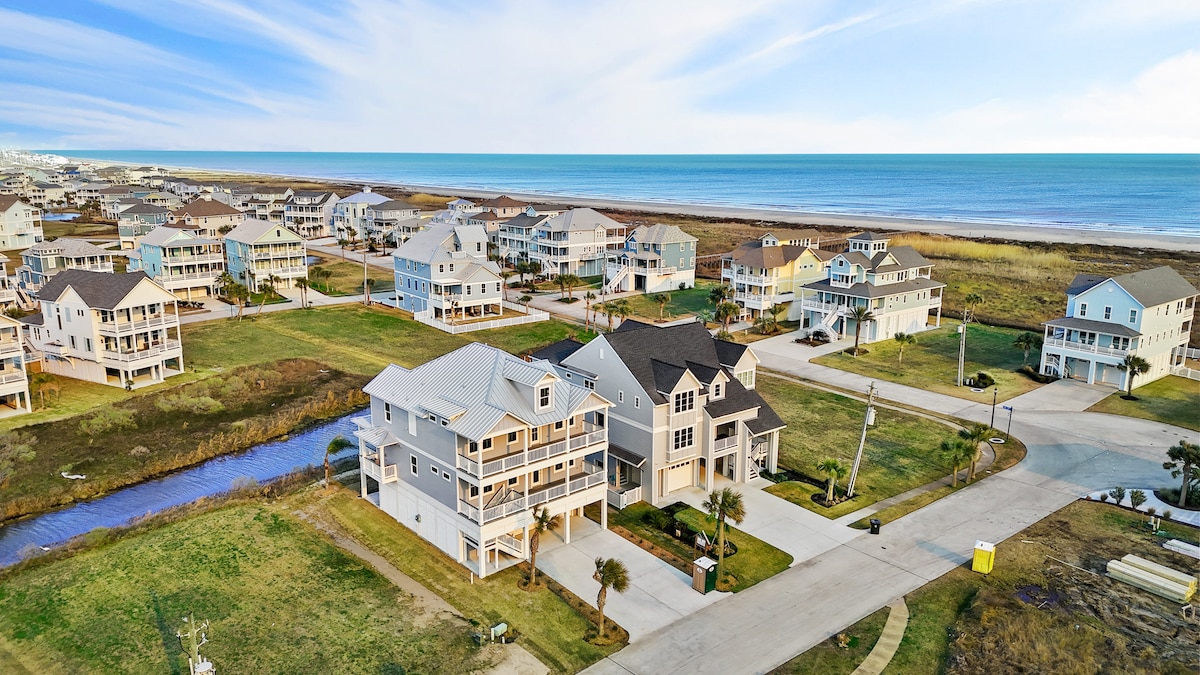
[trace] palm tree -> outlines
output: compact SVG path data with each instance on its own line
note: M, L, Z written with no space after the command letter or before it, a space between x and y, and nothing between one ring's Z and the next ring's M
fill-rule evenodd
M307 293L308 289L312 283L308 277L303 277L295 279L295 283L301 292L301 308L307 308Z
M826 505L831 505L834 498L834 493L837 481L846 476L848 472L846 465L834 458L826 458L816 465L818 472L825 474L827 478Z
M236 283L228 290L228 296L236 302L238 307L237 318L240 321L242 317L244 308L250 297L250 293L249 288L245 285L240 283Z
M659 305L660 321L664 318L664 314L665 306L670 302L671 298L670 293L658 293L651 296L649 299Z
M536 558L540 544L540 536L544 533L559 526L562 519L561 515L551 516L547 508L543 507L539 514L535 507L534 519L529 530L530 538L529 542L530 552L530 569L529 588L536 586Z
M350 245L351 241L345 238L339 238L337 243L341 249L342 255L343 260L345 260L345 251L346 247Z
M566 275L558 275L555 280L560 290L560 299L565 298L566 296Z
M1185 507L1191 483L1200 480L1200 445L1181 440L1179 444L1168 449L1167 454L1172 461L1163 463L1163 468L1170 471L1173 478L1183 477L1178 504L1179 508Z
M509 278L515 274L514 270L506 269L501 272L500 276L502 277L503 300L507 300L508 288L508 282Z
M1028 357L1031 350L1036 348L1040 348L1042 344L1042 336L1031 332L1023 332L1015 338L1013 345L1017 348L1022 350L1024 354L1023 362L1023 366L1028 364Z
M734 290L731 286L725 285L721 285L712 288L709 293L708 299L714 306L718 306L727 299L733 296Z
M532 297L528 295L523 295L518 298L518 300L525 308L527 314L528 312L528 307L529 303L532 299Z
M272 273L268 275L268 282L271 295L278 296L277 288L283 280L282 278Z
M543 272L543 267L541 263L534 260L530 260L527 264L530 275L535 278Z
M745 518L745 509L742 494L727 487L719 491L713 491L701 506L708 514L708 520L717 522L718 540L718 579L720 579L725 551L725 539L726 519L731 519L739 525Z
M984 298L980 294L974 293L969 293L964 298L964 303L965 307L964 311L963 322L965 324L969 323L974 317L974 311L976 307L984 302Z
M1150 363L1143 358L1134 354L1127 354L1121 364L1116 365L1119 371L1126 372L1127 397L1132 397L1132 391L1134 379L1137 375L1144 374L1150 370Z
M961 439L943 441L940 447L941 453L944 459L953 466L952 482L952 486L957 487L958 474L962 466L966 463L970 462L977 450L971 447L967 442Z
M615 315L619 317L623 321L634 312L633 311L632 307L627 299L619 299L612 302Z
M595 561L595 571L592 578L600 584L600 588L597 598L597 606L599 613L599 635L602 639L605 635L605 623L604 610L608 589L611 588L619 593L624 593L629 585L628 571L624 563L615 558L606 559L598 557Z
M519 281L522 286L525 284L525 277L530 271L529 263L525 261L519 261L513 266L519 277Z
M855 321L855 342L853 354L857 357L859 350L859 345L861 334L861 329L864 323L874 320L874 315L866 305L855 305L848 316Z
M908 345L917 344L916 336L902 332L897 332L892 338L898 343L899 347L898 365L902 366L903 355L905 346Z
M585 312L585 328L588 330L592 330L593 319L595 311L595 308L592 301L594 301L597 297L595 293L589 290L586 293L584 297L586 303Z
M230 272L226 270L219 275L215 280L215 283L221 295L228 296L229 289L237 282Z
M569 273L564 275L559 275L558 279L560 284L566 286L568 298L573 300L573 289L582 283L582 279L575 274Z
M714 318L722 324L722 332L727 333L729 324L733 319L740 317L742 308L733 302L723 301L716 308Z
M267 279L261 282L259 286L261 297L255 317L256 318L260 315L263 308L267 303L268 296L274 295L275 289L272 279L276 279L275 275L270 275Z
M325 484L327 488L332 484L332 469L330 460L330 456L350 447L354 447L355 443L340 435L336 435L328 444L325 451L324 458Z
M970 445L972 451L968 474L968 483L975 478L976 468L979 457L979 445L991 436L992 430L989 426L977 423L959 431L959 436Z
M761 333L765 335L770 335L779 332L779 316L785 308L779 304L773 304L768 312L761 312L759 316L755 321L755 326L759 328Z
M715 316L713 311L708 309L702 309L696 312L696 319L707 327L707 324L712 323L714 320Z

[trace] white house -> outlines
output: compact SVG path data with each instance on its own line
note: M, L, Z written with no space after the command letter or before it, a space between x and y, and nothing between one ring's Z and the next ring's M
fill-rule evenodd
M417 233L393 252L395 284L398 306L414 313L429 312L433 318L449 321L459 318L477 317L502 314L503 289L499 265L487 259L487 239L485 230L479 226L436 223L428 230Z
M1184 363L1198 292L1173 268L1165 266L1113 277L1080 274L1074 279L1067 291L1067 316L1046 323L1039 371L1043 374L1085 380L1090 384L1100 383L1125 388L1127 374L1116 367L1130 354L1139 356L1150 364L1150 371L1134 377L1134 384L1140 386L1165 376Z
M339 198L336 193L327 191L297 190L283 204L283 219L285 224L303 238L312 239L328 236L334 213L334 208Z
M24 249L44 239L40 210L24 202L14 195L0 195L0 250Z
M41 313L21 319L26 327L26 334L35 352L41 355L43 372L120 387L138 387L161 382L166 378L183 372L182 349L175 296L154 282L143 272L111 274L78 270L69 270L53 276L40 290Z
M139 269L145 272L157 283L181 299L189 301L216 295L218 290L218 279L225 270L224 241L204 237L199 231L182 229L177 227L159 227L141 238L136 264L131 260L130 270Z
M25 365L21 322L0 314L0 418L31 412L31 406L29 396L29 384Z
M602 526L606 525L605 480L608 401L586 387L564 379L547 362L529 363L493 347L474 342L410 370L392 364L363 388L371 400L369 416L357 418L362 496L481 577L529 556L529 528L535 510L563 516L562 535L570 541L570 515L582 516L584 506L598 505Z
M923 331L928 327L930 311L936 313L934 324L939 325L944 284L931 279L932 263L909 246L889 247L889 237L869 232L849 237L847 250L834 256L828 263L826 279L804 285L805 296L802 302L804 328L812 332L822 332L829 335L855 333L854 311L857 306L869 309L873 318L865 321L859 335L861 342L867 343L890 339L899 331L910 334Z
M419 218L420 208L399 200L388 200L367 206L364 218L364 229L367 240L380 244L387 244L400 245L415 233L422 230L428 225L428 221Z
M561 274L574 274L581 277L604 275L607 258L624 247L627 233L626 226L590 208L576 208L542 221L535 226L533 236L529 241L528 259L541 263L543 272L549 276L557 276Z
M229 205L205 196L197 199L171 212L169 223L184 229L196 231L200 236L211 239L218 239L246 220L246 214Z
M339 239L352 239L365 240L366 217L368 208L391 200L387 197L372 191L371 187L364 187L362 191L343 198L337 201L333 211L333 225L334 235Z
M244 284L253 292L260 292L263 283L273 276L280 280L275 283L275 288L293 288L295 279L306 278L308 274L306 244L305 240L297 234L279 224L256 219L248 219L226 234L224 240L228 271L238 283Z
M722 482L744 483L757 477L762 470L778 471L779 433L786 425L755 390L758 358L748 346L714 339L703 325L696 322L664 327L626 320L615 332L601 335L585 345L567 340L533 353L530 358L554 363L565 380L587 387L614 403L609 413L609 502L619 509L642 499L655 505L675 501L674 492L695 486L711 491Z

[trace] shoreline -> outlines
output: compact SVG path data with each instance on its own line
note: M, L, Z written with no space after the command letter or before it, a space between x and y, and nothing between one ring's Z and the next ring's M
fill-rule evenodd
M1060 227L1034 224L1009 224L926 218L808 212L762 207L727 206L678 202L607 198L413 184L394 181L373 181L174 166L162 166L167 170L203 175L245 176L250 181L255 178L294 180L320 184L378 186L414 193L480 199L504 195L531 203L550 203L640 213L748 221L762 221L797 226L829 227L860 230L878 230L921 233L976 239L1038 243L1072 244L1195 252L1200 253L1200 231L1195 236L1147 232L1107 231L1069 226ZM70 161L80 161L117 166L140 166L135 163L69 157Z

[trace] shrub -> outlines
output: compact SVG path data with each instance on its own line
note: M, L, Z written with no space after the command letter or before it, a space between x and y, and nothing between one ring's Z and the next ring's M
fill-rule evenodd
M1044 375L1037 372L1032 365L1026 364L1017 371L1033 380L1040 383L1044 384L1052 382L1059 378L1048 375Z
M190 396L184 392L176 395L163 396L156 401L156 407L164 412L185 412L199 415L217 413L225 410L225 406L219 401L206 395Z
M982 371L977 373L974 381L976 386L980 388L989 388L995 385L995 379L987 373Z
M671 515L660 510L654 509L645 513L642 518L644 523L653 528L662 531L666 531L672 527L674 520Z
M37 443L37 438L27 433L16 431L0 432L0 485L12 474L13 465L15 461L29 462L36 457L36 451L32 448Z
M1147 497L1143 491L1135 489L1130 492L1129 495L1131 506L1136 510L1143 504L1146 502Z
M1146 513L1151 516L1154 516L1157 512L1157 511L1156 507L1151 506L1146 509Z
M129 429L136 429L137 425L133 418L133 411L124 409L110 408L104 408L91 417L80 422L78 432L89 437L89 445L91 445L95 438L108 432Z
M132 456L144 456L149 454L150 450L146 446L142 445L138 445L131 449L128 453Z
M1120 505L1123 500L1124 500L1126 492L1123 487L1118 486L1109 491L1109 496L1112 497L1116 504Z
M1163 511L1162 517L1168 520L1172 519L1173 513L1170 509L1169 509Z
M1107 502L1109 498L1109 494L1105 493L1104 493L1100 495L1100 500L1103 502Z
M231 486L231 491L242 491L258 487L258 480L251 476L240 476L233 479Z

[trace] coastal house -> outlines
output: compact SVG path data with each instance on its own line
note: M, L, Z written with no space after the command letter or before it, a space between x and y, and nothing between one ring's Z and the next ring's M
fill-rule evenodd
M285 225L305 239L314 239L328 236L333 217L334 207L339 198L336 193L328 191L300 190L294 192L284 202L283 218Z
M99 190L97 200L100 206L102 217L111 220L117 220L119 212L116 206L120 200L138 197L133 186L127 185L112 185Z
M123 209L118 215L118 234L121 250L136 250L141 237L158 227L168 223L172 214L165 207L142 203L137 203Z
M410 370L391 364L362 389L370 396L370 414L354 419L358 427L362 496L480 577L529 557L529 530L535 510L563 516L562 535L570 542L570 515L583 515L584 506L598 506L602 526L606 526L605 475L609 402L590 389L562 378L548 362L528 363L494 347L474 342Z
M339 239L354 240L366 240L366 212L371 207L391 200L387 197L375 192L369 187L364 187L362 191L343 198L337 201L333 211L333 224L334 236Z
M45 208L52 207L56 205L65 205L67 200L65 189L60 185L47 182L35 182L26 188L25 193L26 199L33 204Z
M14 276L10 276L7 265L8 261L6 257L0 255L0 310L8 308L15 304L28 304L28 298L18 298L16 282ZM19 303L19 300L24 302Z
M608 255L616 253L625 246L627 231L626 226L590 208L575 208L539 222L533 229L533 236L528 242L528 258L541 264L543 273L551 277L566 274L574 274L581 277L603 275Z
M658 293L694 287L695 283L696 237L689 235L674 225L655 224L651 226L639 226L630 233L624 244L607 263L606 283L605 290L609 292L633 291L645 293Z
M181 299L190 301L217 295L219 285L217 280L225 271L224 241L206 237L199 231L170 226L157 228L141 238L135 264L131 260L130 271L141 270L150 276L155 282Z
M428 312L431 317L446 321L463 318L502 314L503 291L499 265L487 258L487 236L483 227L439 222L426 230L415 234L393 252L395 284L398 307L416 314Z
M939 327L944 284L931 279L932 263L909 246L889 247L890 238L876 233L867 232L849 237L846 251L836 254L828 263L825 279L804 285L805 296L802 301L803 327L811 333L821 332L827 335L853 335L855 331L854 307L866 307L874 317L864 323L860 332L860 342L867 343L889 339L899 331L910 334L927 330L930 312L935 312L934 325Z
M101 191L112 186L110 183L95 181L86 181L78 184L74 192L75 205L83 205L94 202L98 207L100 203Z
M510 264L531 260L530 254L534 249L533 241L537 228L554 216L547 214L537 214L521 213L499 224L497 232L494 237L498 255L503 260Z
M111 274L79 270L67 270L51 278L40 290L41 312L21 319L34 353L40 354L43 372L119 387L139 387L161 382L183 372L183 365L176 297L151 280L145 273Z
M174 210L170 213L169 224L180 228L195 231L203 238L218 239L246 220L246 214L223 202L204 196Z
M465 223L468 217L474 214L482 212L484 210L475 203L465 199L457 198L448 202L445 209L433 213L432 220L436 222Z
M0 196L18 196L22 194L25 188L25 175L17 173L5 173L0 175Z
M415 233L422 230L429 223L419 217L420 208L399 200L388 200L367 206L364 217L364 229L367 240L379 244L400 245Z
M63 237L52 241L42 241L20 253L22 264L17 270L18 286L28 293L36 295L45 284L54 276L66 270L82 270L110 274L114 273L113 253L83 240Z
M284 189L272 187L256 187L252 196L245 201L245 215L250 218L278 224L284 224L285 202L292 196L291 188Z
M156 191L147 194L141 198L144 203L162 207L172 211L179 208L183 205L182 199L178 196L168 192L162 191Z
M278 289L294 287L295 279L308 278L306 241L280 224L249 218L225 235L224 240L228 271L238 283L244 284L253 292L260 292L264 282L275 276L274 286Z
M506 219L517 215L525 211L529 204L511 198L506 195L502 195L480 202L478 205L482 212L493 213L501 219Z
M31 412L31 408L28 377L25 365L21 322L0 314L0 418Z
M1039 373L1083 380L1090 384L1106 384L1126 389L1128 373L1117 368L1129 354L1138 355L1150 364L1149 372L1135 376L1134 383L1140 386L1170 374L1185 361L1198 292L1172 267L1162 267L1112 277L1078 274L1068 287L1066 316L1045 323L1043 343Z
M735 290L732 301L742 308L742 318L752 321L764 313L770 314L771 308L779 304L786 308L781 319L798 320L802 318L802 303L795 301L802 298L804 285L827 278L827 266L836 254L813 247L820 236L811 232L788 233L800 236L784 241L769 233L742 245L722 258L722 281Z
M608 414L609 446L607 471L610 503L619 509L642 499L655 505L675 501L674 492L695 486L710 492L722 482L744 483L757 477L762 470L777 471L780 432L786 425L755 390L758 358L748 346L714 339L700 322L661 327L627 319L615 332L603 334L586 344L565 340L533 353L530 358L554 364L563 378L592 390L614 404Z
M42 227L41 210L26 203L14 195L0 195L0 250L23 249L43 240L44 236Z

